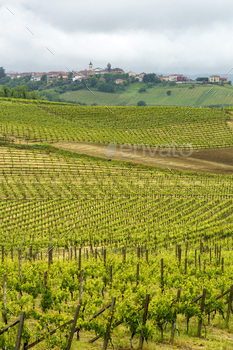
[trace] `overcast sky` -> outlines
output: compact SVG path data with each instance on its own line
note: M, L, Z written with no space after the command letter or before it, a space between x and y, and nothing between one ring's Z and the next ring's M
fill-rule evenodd
M233 0L216 1L212 0L120 0L116 1L106 0L47 0L10 0L5 2L0 0L0 65L8 71L39 71L62 70L67 71L67 67L71 70L79 70L87 68L90 59L96 67L105 68L109 61L113 67L123 68L126 72L130 70L137 72L176 73L196 74L201 73L227 73L233 66L233 47L232 43L233 25Z

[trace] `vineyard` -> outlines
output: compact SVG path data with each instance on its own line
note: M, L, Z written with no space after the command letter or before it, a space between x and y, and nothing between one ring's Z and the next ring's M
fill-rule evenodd
M0 133L2 138L6 137L20 140L36 142L59 142L63 141L78 142L86 142L106 144L114 142L119 145L125 144L158 146L162 147L175 144L179 147L191 144L194 149L228 147L233 145L233 133L225 121L231 117L222 110L206 108L156 107L117 107L94 107L72 106L63 104L49 103L26 103L15 101L8 101L0 100L1 109L0 120Z
M233 184L231 175L215 175L156 168L137 164L99 158L55 149L52 142L73 141L104 143L111 142L137 144L162 145L174 141L178 144L191 143L197 148L225 147L233 144L233 135L225 120L230 117L224 110L151 107L145 108L123 108L79 107L62 104L2 101L0 112L1 143L0 174L0 229L1 239L0 262L0 290L1 298L0 343L1 349L137 349L169 349L178 348L205 349L232 349L233 331L232 301L233 293L232 233L233 229ZM216 336L215 329L225 333L224 337Z

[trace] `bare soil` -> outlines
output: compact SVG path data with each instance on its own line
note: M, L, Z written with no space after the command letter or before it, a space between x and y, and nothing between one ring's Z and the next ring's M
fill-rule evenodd
M179 151L169 150L158 150L150 149L152 150L133 149L123 149L117 148L113 145L92 144L68 142L61 142L52 144L56 147L61 149L83 154L114 160L118 160L165 168L170 168L189 171L193 171L218 174L233 174L233 147L225 148L202 150L196 150L189 154L186 151L185 158Z

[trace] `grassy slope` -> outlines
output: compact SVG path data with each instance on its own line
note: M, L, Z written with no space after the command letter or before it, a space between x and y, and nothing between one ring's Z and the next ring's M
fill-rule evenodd
M88 104L109 105L115 106L120 105L127 105L132 106L137 104L137 101L142 100L146 101L147 105L155 106L159 105L168 106L193 106L197 107L201 106L222 105L233 105L233 87L228 85L224 86L213 86L209 85L205 86L196 85L194 89L190 89L190 85L164 86L160 85L147 90L145 93L139 93L138 90L143 84L134 84L128 87L126 91L122 93L105 93L94 91L94 96L90 91L85 90L70 92L61 95L62 100L80 102ZM173 91L170 97L165 93L169 90Z

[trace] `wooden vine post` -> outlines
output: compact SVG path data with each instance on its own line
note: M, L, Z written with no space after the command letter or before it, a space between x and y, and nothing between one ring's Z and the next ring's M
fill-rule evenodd
M163 257L161 260L161 289L163 293L164 290L164 268Z
M7 284L7 276L8 275L4 274L3 281L3 305L4 309L3 318L4 323L7 324L6 311L6 296L7 292L6 294Z
M103 345L103 350L107 350L108 342L110 338L111 325L112 325L114 310L116 301L116 297L113 297L112 300L110 312L108 320L107 328L106 330L105 337Z
M80 275L80 282L79 295L79 299L75 314L69 338L68 343L66 350L70 350L72 343L74 335L74 334L77 330L77 338L79 341L79 329L76 328L76 325L78 318L81 307L83 291L83 286L84 272L85 271L81 270Z
M202 315L204 311L204 308L206 296L207 289L205 288L204 287L203 292L201 304L201 310L200 308L201 313L201 317ZM202 318L200 318L199 322L198 323L198 337L201 337L201 332L202 322Z
M76 309L75 316L73 321L71 330L70 335L68 341L68 346L67 344L66 350L70 350L71 348L72 342L76 327L76 325L78 318L81 306L81 301L79 301L79 302Z
M29 257L31 261L33 257L32 250L32 246L30 246L29 251Z
M175 311L174 316L174 320L172 324L171 337L171 341L175 340L174 339L176 326L177 317L177 313ZM180 300L181 289L178 289L177 294L177 298L176 302L178 303Z
M53 262L53 248L51 245L48 250L48 267L50 267Z
M19 265L19 280L21 283L22 273L22 259L21 254L21 250L20 248L18 253ZM21 299L22 295L21 289L20 287L19 296L19 300Z
M20 350L21 341L23 329L25 316L25 312L23 310L20 315L18 330L16 341L15 350Z
M4 261L5 251L4 246L2 246L2 263L4 263Z
M146 259L147 265L149 262L149 252L150 251L146 250Z
M109 270L109 280L110 288L112 288L112 265L110 265Z
M79 248L79 270L81 270L81 264L82 254L82 250L83 249Z
M77 246L75 244L74 251L74 255L76 261L77 259Z
M139 268L140 270L139 264L137 264L137 268L136 279L136 286L138 286L139 282Z
M127 263L126 262L126 249L124 248L122 249L123 259L123 264Z
M149 302L150 294L146 294L145 306L144 307L143 320L142 325L145 326L147 319L149 304ZM142 333L140 337L139 350L142 350L144 341L144 337Z
M231 285L229 299L228 303L228 307L226 319L226 323L228 324L229 322L230 314L232 305L233 295L233 285Z
M106 250L105 248L103 252L104 258L104 266L106 266Z

